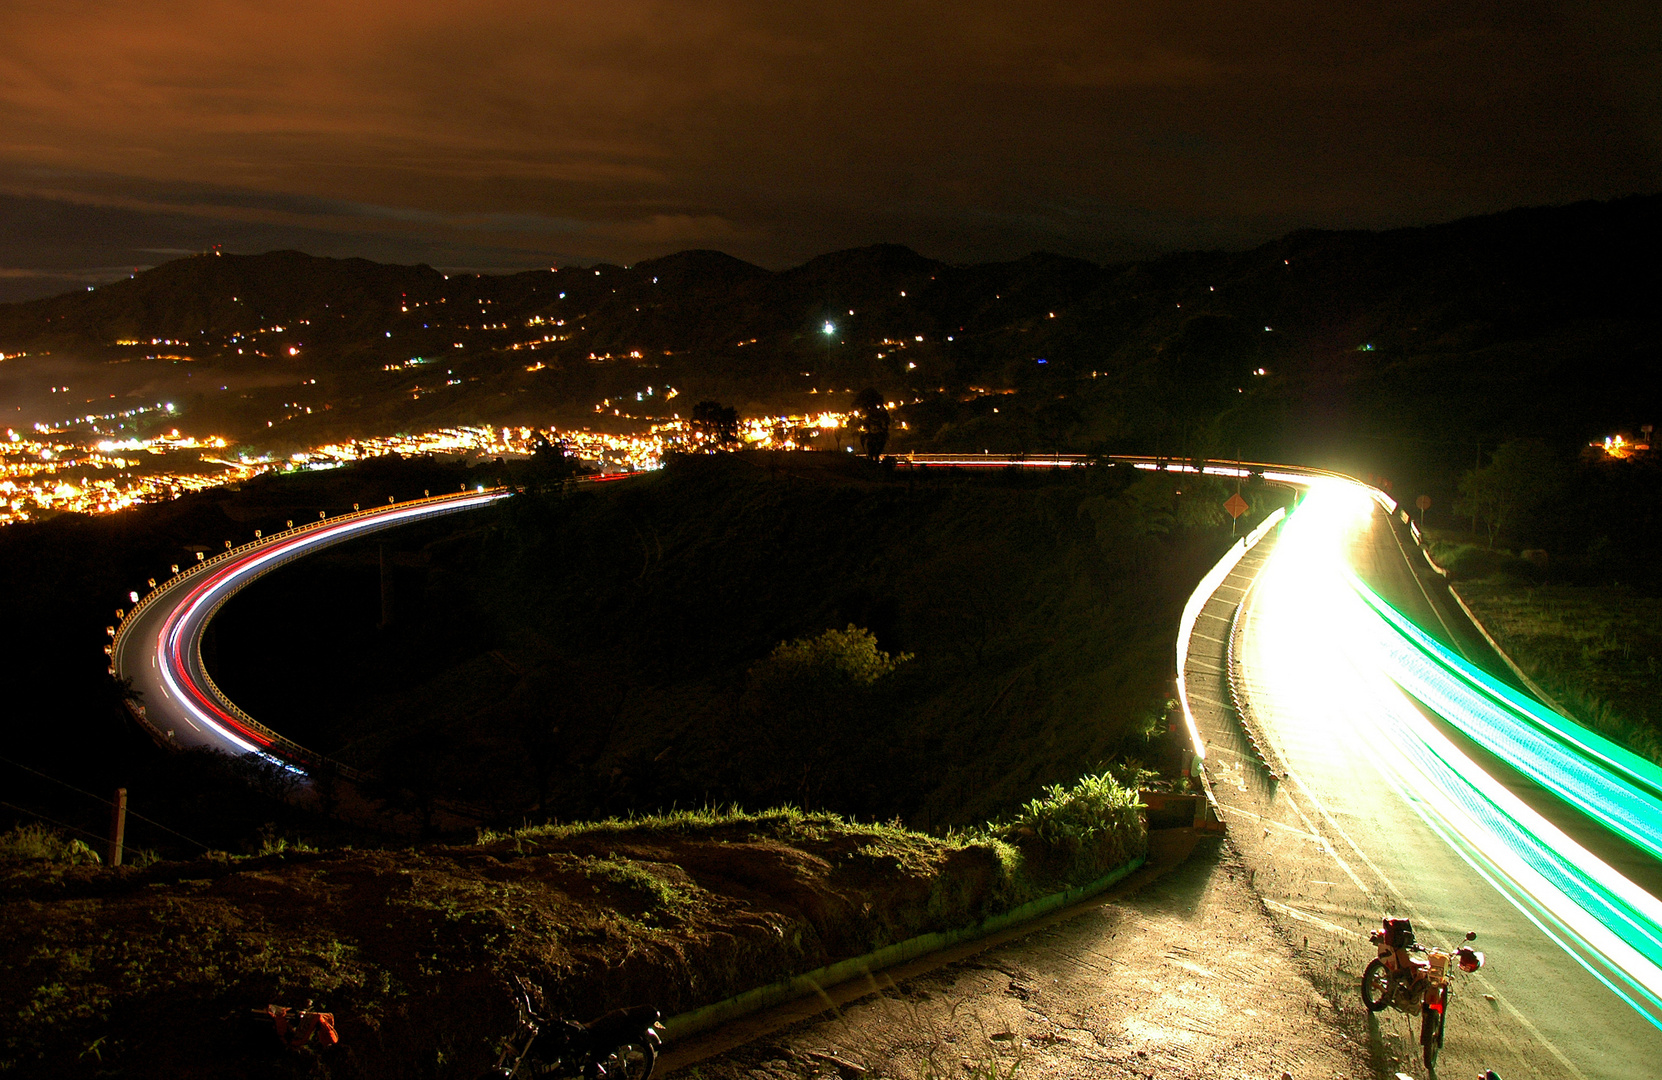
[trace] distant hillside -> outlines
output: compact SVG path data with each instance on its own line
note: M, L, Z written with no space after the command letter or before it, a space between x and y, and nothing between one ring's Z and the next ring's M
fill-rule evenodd
M1008 263L952 267L893 244L833 253L776 273L714 251L690 251L638 264L450 278L432 269L315 258L294 252L185 258L93 291L0 307L0 347L145 362L153 339L171 340L229 371L267 370L320 379L332 411L283 429L295 441L334 428L504 419L554 408L581 409L658 384L754 406L876 385L892 399L916 401L899 443L1043 450L1097 445L1180 453L1206 450L1341 459L1358 467L1413 468L1472 457L1472 448L1524 431L1573 440L1653 420L1648 392L1659 350L1656 249L1660 196L1515 211L1435 226L1378 233L1303 231L1247 252L1186 253L1112 268L1041 253ZM414 357L443 360L454 388L436 396L413 374L386 373ZM255 394L225 421L264 430ZM966 401L986 390L1014 390L1015 399Z

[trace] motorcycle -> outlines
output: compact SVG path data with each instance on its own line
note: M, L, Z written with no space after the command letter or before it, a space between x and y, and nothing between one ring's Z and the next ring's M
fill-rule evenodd
M1416 942L1409 919L1384 918L1381 929L1371 932L1370 939L1379 953L1366 967L1361 980L1361 997L1366 1008L1375 1014L1390 1005L1409 1015L1421 1016L1420 1038L1425 1066L1434 1073L1435 1063L1443 1044L1447 1009L1454 992L1450 981L1449 960L1454 959L1461 971L1472 973L1483 967L1484 955L1464 943L1453 951L1423 947ZM1466 934L1464 942L1472 942L1477 936L1475 930Z
M340 1042L333 1013L312 1010L312 1001L308 1000L303 1006L296 1008L274 1004L252 1011L252 1015L265 1022L255 1021L267 1034L262 1037L262 1041L269 1040L272 1033L284 1050L297 1051L316 1040L320 1048L327 1050Z
M532 1000L541 996L527 981L516 976L515 1006L519 1017L516 1028L499 1053L496 1065L482 1075L480 1080L516 1080L521 1077L579 1077L583 1080L650 1080L661 1044L660 1011L647 1005L615 1010L586 1023L548 1019L538 1014Z

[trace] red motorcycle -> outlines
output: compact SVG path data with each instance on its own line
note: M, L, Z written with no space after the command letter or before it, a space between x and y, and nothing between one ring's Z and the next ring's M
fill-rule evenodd
M1409 919L1384 918L1381 929L1369 934L1379 953L1365 968L1361 981L1361 997L1366 1008L1375 1014L1390 1005L1409 1015L1421 1016L1420 1040L1426 1068L1434 1072L1435 1063L1443 1043L1446 1014L1453 990L1450 980L1449 962L1452 957L1463 972L1472 973L1483 967L1484 955L1464 943L1452 952L1418 945ZM1474 941L1475 931L1466 933L1465 942Z

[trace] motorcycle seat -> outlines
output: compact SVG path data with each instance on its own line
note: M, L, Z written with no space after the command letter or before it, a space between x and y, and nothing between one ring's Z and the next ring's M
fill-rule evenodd
M1421 972L1428 970L1430 965L1426 959L1412 954L1405 949L1397 949L1396 959L1399 970Z

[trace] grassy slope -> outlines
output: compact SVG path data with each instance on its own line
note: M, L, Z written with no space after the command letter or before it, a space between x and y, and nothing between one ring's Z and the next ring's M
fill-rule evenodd
M467 845L396 851L286 852L241 859L217 857L117 871L0 859L0 963L15 976L0 981L0 1073L73 1077L125 1071L182 1078L220 1076L469 1077L489 1062L494 1038L510 1029L509 975L522 974L545 988L553 1011L581 1017L646 1000L669 1014L921 933L964 925L1067 883L1088 880L1142 850L1144 832L1121 793L1102 820L1111 822L1061 876L1046 871L1055 861L989 838L947 840L790 810L755 814L684 814L668 818L532 829ZM269 1053L248 1013L272 1001L298 1005L308 999L335 1012L343 1043L325 1056Z
M1662 599L1640 596L1625 588L1530 584L1501 578L1459 584L1461 594L1508 653L1540 685L1579 720L1652 760L1662 761Z

